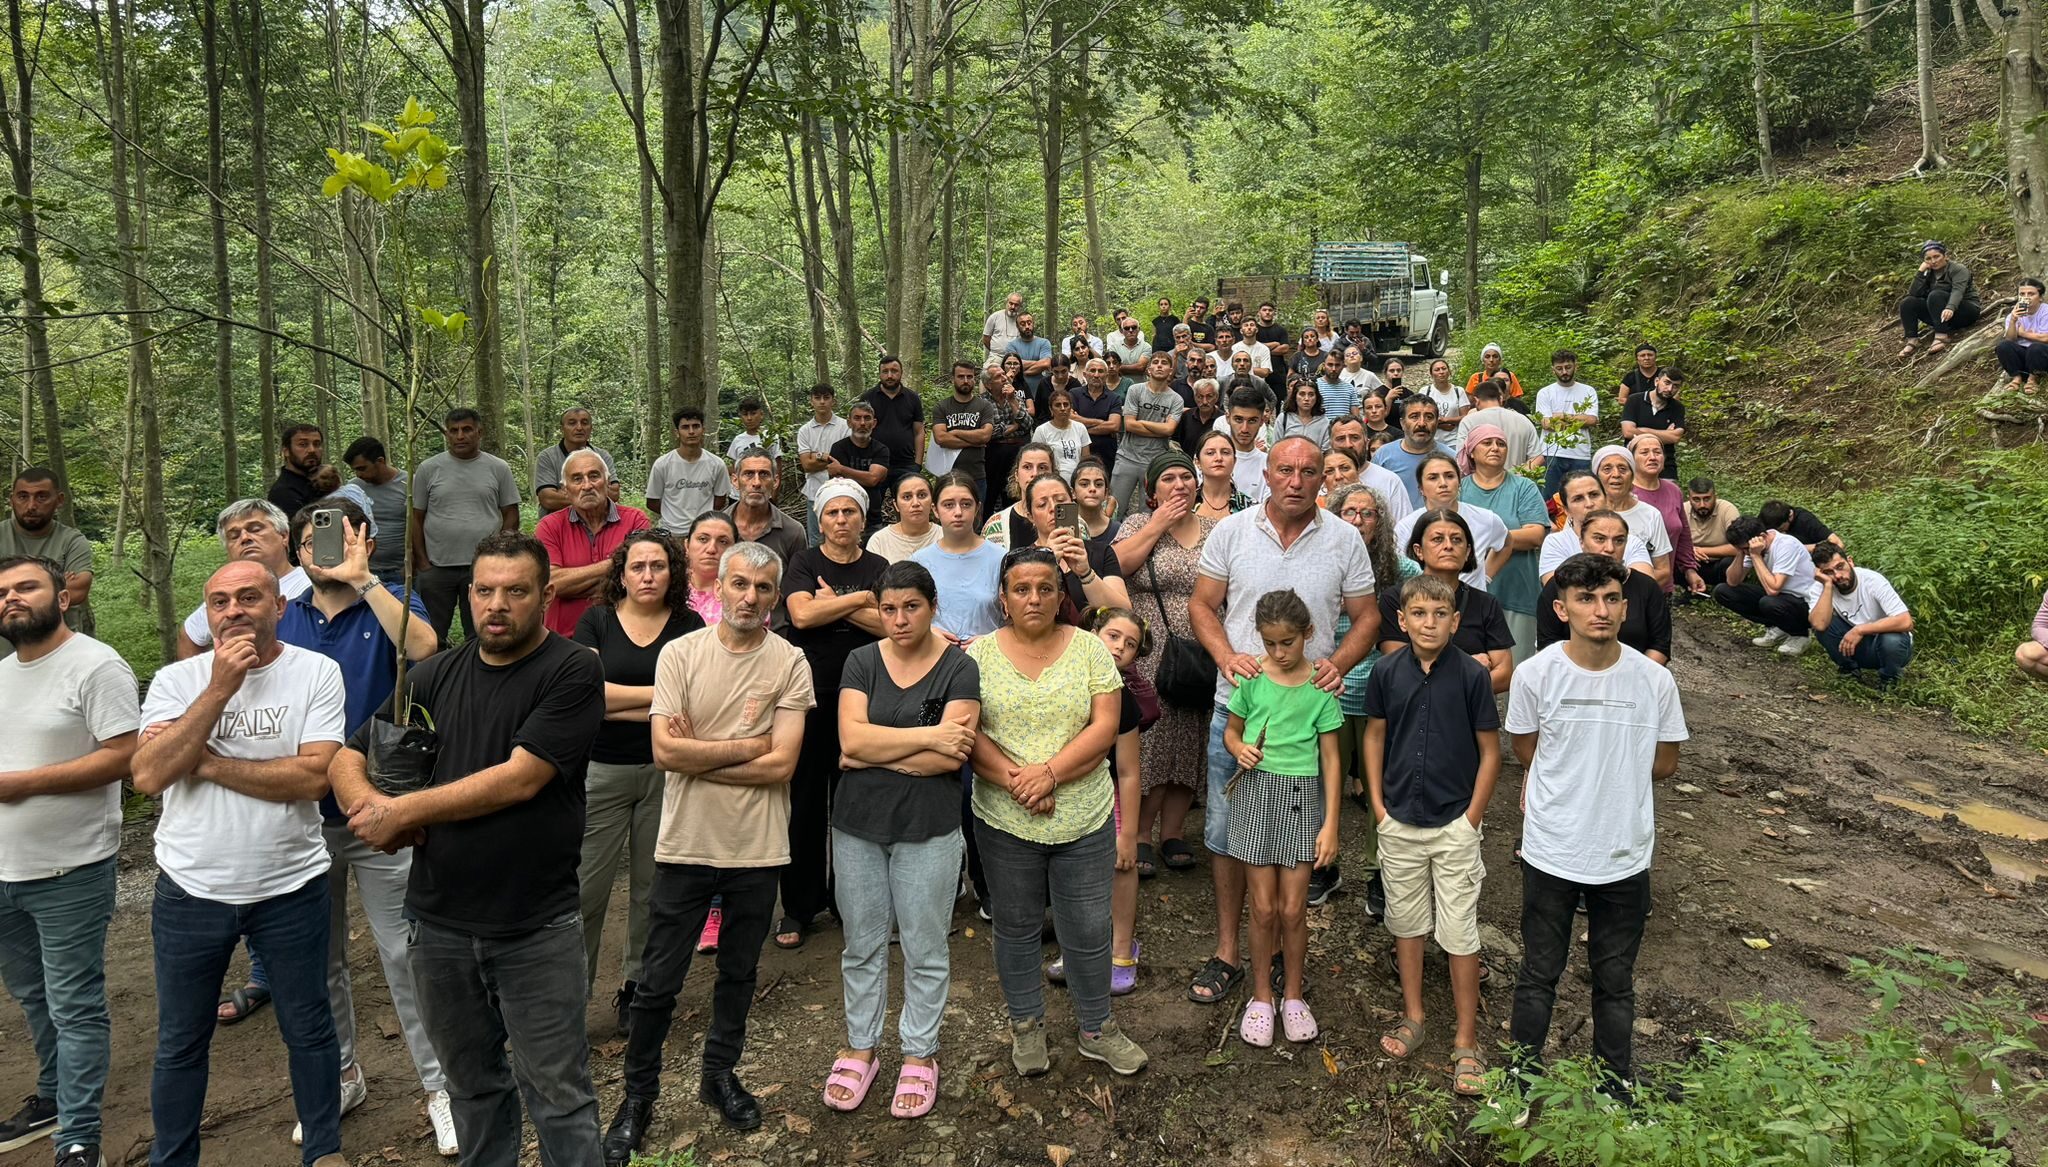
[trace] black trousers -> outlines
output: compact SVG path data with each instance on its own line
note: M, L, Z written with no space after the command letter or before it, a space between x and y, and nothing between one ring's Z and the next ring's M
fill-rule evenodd
M1551 875L1524 862L1522 928L1524 955L1515 986L1510 1025L1511 1040L1520 1048L1519 1065L1540 1068L1554 1008L1556 985L1567 962L1574 936L1575 905L1583 894L1588 918L1588 956L1592 978L1591 1010L1594 1052L1607 1070L1623 1082L1631 1081L1634 1010L1633 967L1641 944L1650 905L1650 883L1648 870L1610 884L1586 885Z
M837 701L822 701L807 713L805 733L791 784L791 803L789 823L790 863L782 869L780 880L782 914L808 926L821 912L834 907L830 886L830 867L828 847L831 801L841 773L838 763L840 754Z
M663 1049L673 1018L676 997L685 980L714 896L722 897L722 922L711 1013L702 1061L703 1074L735 1068L743 1050L747 1019L756 988L759 956L771 926L780 867L730 868L658 863L651 894L649 930L642 971L632 1002L624 1071L627 1095L652 1099L658 1095Z
M2048 372L2048 343L2036 342L2023 345L2019 340L2008 339L1999 341L1994 347L1999 364L2009 377L2020 377Z
M1980 306L1967 305L1956 308L1950 320L1944 322L1939 319L1939 309L1931 308L1925 298L1908 295L1899 300L1899 314L1905 337L1910 340L1919 337L1921 323L1929 324L1937 334L1951 334L1975 323L1981 314Z
M440 648L446 649L455 618L459 613L466 640L477 635L470 604L469 592L474 566L467 564L458 566L435 566L417 571L414 578L414 589L426 609Z
M1808 603L1800 597L1782 593L1771 596L1752 578L1738 584L1723 583L1713 588L1713 596L1717 602L1752 622L1777 629L1792 637L1811 636Z

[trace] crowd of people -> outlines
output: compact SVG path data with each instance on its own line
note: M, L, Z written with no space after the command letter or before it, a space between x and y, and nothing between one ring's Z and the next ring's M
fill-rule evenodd
M1581 382L1575 353L1551 354L1552 381L1530 393L1493 344L1462 386L1440 359L1415 384L1351 322L1282 327L1271 304L1118 317L1106 343L1078 315L1056 347L1014 294L984 326L985 359L948 369L949 395L929 407L892 356L849 409L822 384L793 440L803 515L776 504L788 453L751 397L722 455L715 420L684 408L634 507L586 408L568 409L528 488L481 441L474 410L446 414L444 451L404 469L373 436L349 444L344 484L317 426L288 427L269 497L232 502L215 521L226 556L144 697L122 657L91 637L92 544L58 519L63 485L39 468L18 475L0 542L0 699L16 712L0 747L0 973L27 1016L40 1068L34 1095L0 1125L0 1151L54 1136L59 1167L98 1167L110 1032L103 978L124 781L155 797L153 1165L198 1163L212 1032L275 1005L305 1165L340 1165L341 1118L366 1099L347 956L351 875L441 1152L484 1167L515 1164L529 1119L546 1163L623 1164L644 1145L680 993L696 956L715 962L698 1096L735 1129L759 1126L762 1106L738 1076L763 948L804 946L827 912L839 920L846 1043L821 1075L824 1106L856 1111L889 1059L888 1113L916 1120L938 1099L953 911L965 888L990 929L1017 1073L1046 1074L1054 1041L1045 985L1064 984L1077 1054L1134 1075L1149 1059L1112 1005L1144 975L1139 882L1208 863L1215 943L1184 995L1220 1007L1249 982L1237 1036L1252 1046L1317 1040L1306 984L1307 911L1362 874L1364 911L1386 925L1403 1008L1378 1045L1396 1059L1430 1048L1427 939L1448 955L1454 1090L1480 1094L1491 1062L1478 1030L1480 841L1487 824L1518 832L1524 950L1510 1020L1516 1070L1537 1074L1578 907L1588 915L1594 1046L1617 1098L1630 1091L1634 961L1650 905L1654 783L1673 774L1687 729L1671 673L1670 606L1706 597L1764 628L1754 643L1791 656L1817 638L1839 667L1893 685L1912 659L1912 617L1895 589L1809 512L1771 500L1749 515L1676 467L1688 434L1679 376L1646 345L1614 388ZM616 984L609 1011L624 1036L624 1096L606 1124L591 1082L587 1003ZM1493 806L1504 730L1525 775L1520 816ZM902 949L899 1059L881 1054L892 943ZM2019 667L2048 678L2048 601ZM621 872L628 902L623 937L604 927ZM1621 410L1620 442L1595 447L1600 412ZM251 975L221 991L243 945ZM1346 800L1360 828L1339 846Z

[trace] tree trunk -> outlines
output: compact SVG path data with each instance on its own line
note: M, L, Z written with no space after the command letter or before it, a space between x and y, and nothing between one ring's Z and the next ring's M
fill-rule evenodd
M505 167L504 184L508 207L512 277L514 283L519 361L520 400L523 425L521 443L526 479L530 481L537 471L537 450L528 317L523 266L523 241L512 164L512 150L502 94L500 94L500 125ZM510 461L510 448L500 445L500 456Z
M442 0L450 32L448 45L459 115L465 195L464 210L467 247L467 301L475 338L472 360L473 404L482 416L484 447L495 452L505 452L504 371L499 313L499 288L493 224L494 179L490 165L485 91L487 59L485 0Z
M937 62L935 0L910 0L906 47L910 65L910 103L916 119L903 137L902 198L901 203L897 327L897 350L904 363L904 384L923 386L924 329L929 292L929 259L937 218L936 159L931 113Z
M333 362L329 353L328 328L329 296L324 288L316 283L313 288L313 302L310 320L310 333L313 346L312 359L313 420L333 442L338 436L335 427Z
M1483 155L1479 149L1466 150L1464 160L1464 211L1465 229L1463 274L1466 324L1476 324L1480 315L1479 274L1479 240L1482 193L1481 187Z
M256 249L258 320L257 348L260 428L264 443L278 441L279 430L274 333L278 327L272 279L272 215L268 186L267 83L266 70L267 34L262 0L230 0L240 55L239 65L249 110L249 148Z
M1868 55L1876 53L1876 42L1874 0L1852 0L1852 12L1859 45L1864 54Z
M350 321L358 361L359 404L365 433L387 443L394 437L389 427L387 385L380 375L385 365L383 314L377 291L375 220L363 207L362 196L350 189L340 197L338 211ZM343 30L335 0L327 0L326 9L335 110L335 146L345 150L351 145L353 122L371 120L369 88L365 87L356 116L352 117L344 67Z
M1775 181L1776 172L1772 140L1772 128L1768 102L1769 92L1764 45L1761 0L1750 0L1750 40L1752 71L1752 93L1755 112L1759 168L1760 177L1767 183Z
M144 140L139 114L131 118L128 106L126 50L128 17L118 0L108 0L109 52L103 55L102 80L107 99L109 121L120 131L111 135L111 171L116 249L122 257L122 297L129 343L127 351L129 390L141 436L142 470L141 524L145 541L144 587L156 622L161 660L175 660L178 622L172 589L172 555L167 522L161 427L151 348L152 329L142 311L148 240L146 217L138 221L137 208L147 208L145 170L137 167L132 203L127 141Z
M656 0L662 131L663 223L668 307L669 401L672 408L691 406L708 409L713 404L704 393L704 364L701 344L703 243L698 224L700 198L694 162L696 139L694 46L701 17L694 0Z
M1046 70L1043 142L1043 301L1039 316L1039 334L1050 337L1063 334L1058 311L1058 275L1061 217L1061 176L1063 159L1062 118L1063 93L1059 69ZM1050 43L1056 46L1063 40L1062 21L1056 14L1050 21Z
M1081 99L1081 111L1076 117L1077 141L1080 158L1085 229L1085 245L1094 312L1098 320L1106 320L1109 313L1106 268L1104 259L1096 190L1094 149L1092 132L1094 120L1087 39L1083 38L1076 48L1076 77Z
M1968 22L1966 5L1963 0L1950 0L1950 14L1954 35L1961 50L1966 54L1974 49L1975 39Z
M219 67L217 10L215 0L201 0L200 24L207 123L209 209L215 326L213 371L219 411L226 497L232 500L243 496L238 453L238 422L233 380L232 292L228 257L225 209L225 173L222 116L222 80ZM276 435L268 434L260 437L258 449L267 453Z
M960 307L959 298L958 261L955 253L956 227L956 201L958 160L957 153L947 161L941 197L940 294L941 306L937 370L940 376L950 377L950 368L956 357ZM946 141L952 144L954 129L955 63L949 53L944 67L945 79ZM950 40L952 27L950 10L941 38Z
M892 119L884 137L887 174L886 218L884 232L884 344L906 363L905 384L917 385L908 366L915 359L904 340L903 303L907 275L904 269L904 242L905 232L904 187L905 183L904 134ZM910 55L906 49L909 19L904 6L911 0L890 0L888 25L889 41L888 87L892 110L904 107L903 81Z
M718 323L718 309L722 292L722 254L719 247L715 211L707 207L702 224L702 263L698 284L702 291L702 304L698 315L703 387L707 416L719 407L722 372L720 362L721 335Z
M644 67L644 50L638 22L639 0L621 0L620 6L629 66L631 116L638 141L640 267L645 353L645 380L644 449L650 463L667 444L667 417L662 390L663 354L659 272L655 239L655 171L650 152L646 149L647 85Z
M8 30L13 68L13 93L8 95L6 82L0 79L0 117L6 124L0 138L9 160L13 184L21 276L24 349L29 374L24 390L32 386L34 400L42 415L45 447L44 462L68 489L61 414L57 402L46 323L47 318L40 252L41 234L34 175L34 103L33 80L38 50L29 46L23 25L20 0L8 0ZM68 497L58 517L68 524L75 524L74 506ZM25 408L21 458L30 458L27 420L30 410Z
M1947 161L1942 152L1942 139L1934 83L1934 0L1915 0L1915 30L1918 108L1923 151L1914 167L1914 173L1921 174L1946 166Z
M822 246L813 142L811 132L812 116L806 113L800 120L794 144L789 133L781 135L786 167L786 183L792 214L803 256L802 268L813 380L813 384L830 384L830 354L824 315ZM801 193L797 183L801 175Z
M2044 67L2041 0L2010 0L2004 13L1994 0L1978 0L1980 13L1990 26L2001 31L2001 127L2005 140L2008 173L2007 192L2014 223L2018 270L2025 272L2048 271L2048 139L2035 128L2048 112L2048 67Z

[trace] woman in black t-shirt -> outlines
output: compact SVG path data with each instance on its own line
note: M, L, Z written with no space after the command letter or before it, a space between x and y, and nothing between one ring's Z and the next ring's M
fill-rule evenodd
M1490 595L1463 582L1460 576L1476 568L1477 560L1468 524L1455 510L1434 509L1423 512L1416 520L1405 553L1423 567L1424 573L1435 576L1454 587L1460 620L1450 642L1489 669L1495 694L1508 691L1513 665L1511 651L1515 643L1499 603ZM1384 655L1408 646L1408 637L1400 625L1399 586L1384 588L1378 597L1381 613L1380 649Z
M814 501L824 542L793 555L783 572L790 642L804 652L812 670L814 693L836 693L848 654L875 641L883 631L877 609L878 585L889 562L859 544L866 520L867 492L849 479L833 479L820 488ZM791 784L790 861L781 874L783 913L773 940L781 948L800 948L806 927L831 904L826 846L829 799L839 777L838 709L832 700L821 700L808 712L803 743Z
M605 717L592 746L586 780L585 827L578 873L588 978L593 984L598 971L604 924L615 875L622 857L630 855L630 908L624 956L624 984L613 1001L622 1031L639 973L648 927L648 914L664 780L652 757L649 712L657 663L663 646L706 624L690 606L688 577L682 550L666 532L644 530L631 534L613 554L601 600L582 613L572 638L597 653L605 676Z
M1058 618L1061 623L1079 625L1084 613L1093 607L1108 606L1129 607L1129 598L1120 564L1109 545L1077 537L1071 528L1056 525L1058 506L1074 501L1070 487L1055 474L1044 474L1026 484L1025 501L1028 515L1038 536L1035 545L1051 550L1059 561L1064 601Z
M950 978L948 931L963 849L960 773L973 744L981 713L978 663L933 629L938 589L924 565L907 561L887 568L879 583L878 611L886 637L849 655L836 696L819 695L842 724L841 760L845 765L832 813L833 864L839 887L845 949L840 968L849 1042L836 1059L823 1094L826 1106L843 1111L857 1108L874 1077L886 1010L891 921L899 928L904 967L903 1002L898 1024L904 1062L890 1107L896 1117L916 1118L929 1111L936 1094L936 1052Z

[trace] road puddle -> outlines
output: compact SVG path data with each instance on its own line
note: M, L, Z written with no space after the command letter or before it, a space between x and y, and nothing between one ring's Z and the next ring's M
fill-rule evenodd
M2048 880L2048 865L2007 850L1989 845L1980 845L1980 851L1996 876L2031 885L2043 880Z
M2048 980L2048 958L2016 947L1976 937L1954 936L1925 919L1874 905L1869 910L1871 916L1890 925L1915 944L1933 950L1959 954L1971 961L1992 966L2007 972L2017 972L2041 980Z
M2048 841L2048 821L1990 805L1979 801L1966 802L1952 808L1886 793L1873 793L1874 800L1938 820L1952 813L1966 825L1983 833L2032 842ZM1919 783L1908 783L1917 792L1933 795L1935 791Z

